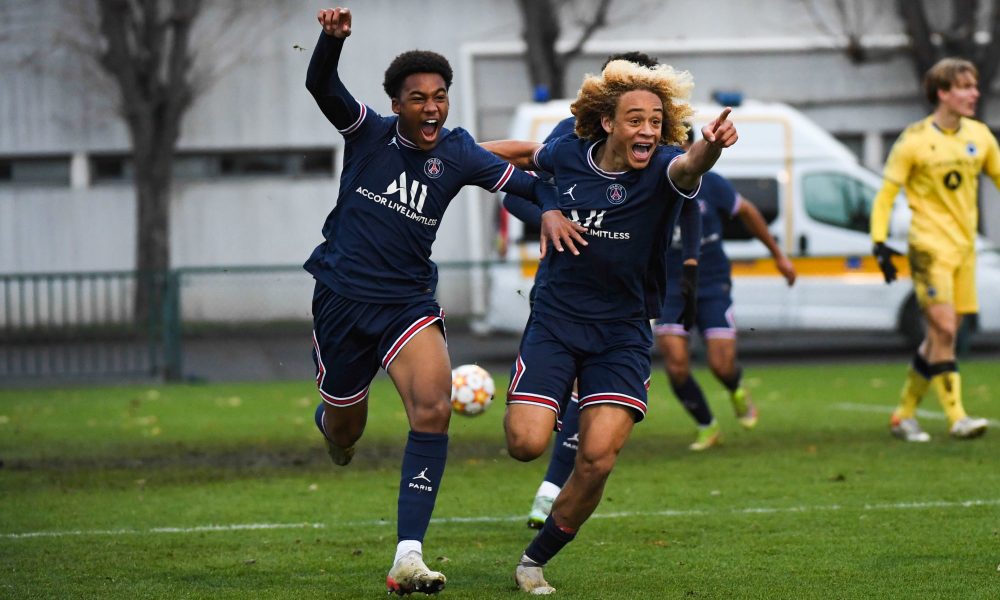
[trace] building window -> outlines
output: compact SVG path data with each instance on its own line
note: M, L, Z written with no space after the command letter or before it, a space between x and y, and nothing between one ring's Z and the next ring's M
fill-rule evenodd
M860 161L864 162L864 134L860 133L840 133L833 136L847 147L855 156Z
M28 157L12 157L0 158L0 184L52 185L68 186L70 182L70 156Z
M903 132L888 132L882 134L883 150L882 162L884 163L887 159L891 151L893 146L901 134Z
M202 152L179 152L174 156L173 174L176 179L195 180L264 177L332 177L334 173L334 148L318 149ZM133 160L129 153L109 155L92 155L91 160L91 173L94 183L127 182L134 180Z

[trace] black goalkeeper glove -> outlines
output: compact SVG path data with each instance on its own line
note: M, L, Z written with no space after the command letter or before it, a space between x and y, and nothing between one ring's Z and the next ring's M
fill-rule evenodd
M875 258L887 284L893 282L897 277L897 270L892 261L892 257L901 254L880 242L876 242L873 249L873 254Z
M681 281L681 296L683 300L683 310L677 322L683 324L685 331L690 331L695 322L697 307L698 265L684 264Z

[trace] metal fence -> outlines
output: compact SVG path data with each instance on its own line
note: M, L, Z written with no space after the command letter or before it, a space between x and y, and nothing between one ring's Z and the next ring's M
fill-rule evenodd
M179 348L176 341L178 314L177 273L138 274L134 270L79 273L44 273L0 275L0 380L21 382L34 380L49 381L62 378L141 377L171 377L171 361L176 361ZM137 310L137 298L155 298L150 310Z
M193 267L152 274L123 271L58 273L0 274L0 384L15 385L72 381L179 380L185 375L183 340L185 336L218 335L307 322L311 320L312 277L298 265L277 266ZM454 297L469 287L470 276L487 268L488 262L440 263L439 291ZM142 297L160 299L144 306L137 304Z

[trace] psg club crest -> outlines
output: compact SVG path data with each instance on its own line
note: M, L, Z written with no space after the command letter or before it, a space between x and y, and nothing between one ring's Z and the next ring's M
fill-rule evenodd
M614 205L622 204L626 199L626 191L625 187L617 183L615 183L610 185L607 189L606 195L609 202Z
M440 159L431 157L426 161L423 169L425 174L430 178L435 179L441 176L443 172L443 164Z

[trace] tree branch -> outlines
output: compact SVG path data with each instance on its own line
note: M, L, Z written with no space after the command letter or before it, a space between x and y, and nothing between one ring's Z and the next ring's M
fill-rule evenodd
M601 0L595 12L594 18L588 21L584 22L584 28L576 43L566 52L561 55L559 59L564 66L581 52L584 45L597 30L606 25L607 21L607 14L612 0Z

